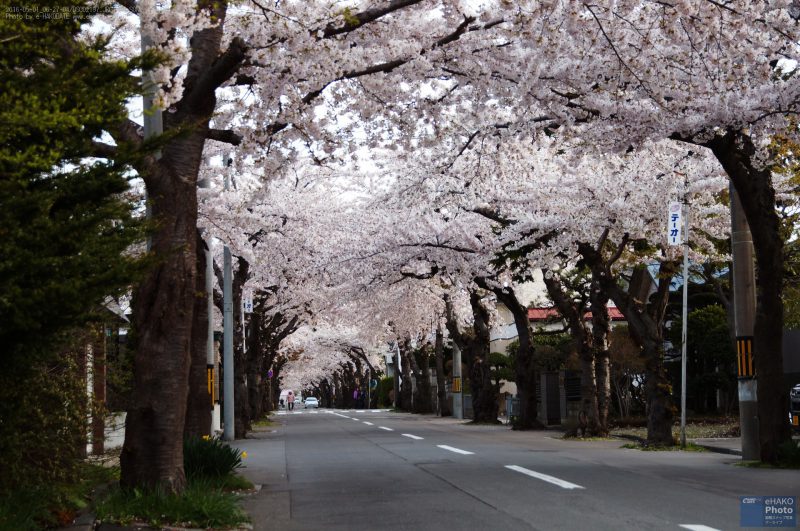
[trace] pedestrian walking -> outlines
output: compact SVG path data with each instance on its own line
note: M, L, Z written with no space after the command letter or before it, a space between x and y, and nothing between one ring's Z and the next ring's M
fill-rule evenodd
M295 396L293 392L294 391L289 391L287 395L288 408L289 410L293 410L294 408Z
M359 390L357 387L353 392L354 405L357 409L359 407L358 402L359 394Z

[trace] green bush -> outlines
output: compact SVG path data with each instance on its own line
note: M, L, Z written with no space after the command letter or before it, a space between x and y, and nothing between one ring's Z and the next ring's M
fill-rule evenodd
M779 462L782 466L793 468L800 468L800 442L792 440L790 440L780 445L778 450Z
M232 447L216 438L205 439L192 437L184 440L184 469L187 479L217 478L234 474L235 470L242 467L242 451Z
M389 393L393 389L394 383L393 377L384 377L379 380L377 391L377 403L378 407L391 407L392 403Z
M134 521L143 521L152 526L158 527L171 524L179 524L183 526L204 528L233 527L248 521L247 516L238 505L237 496L215 487L211 480L193 479L188 484L184 492L180 495L166 493L161 489L146 490L117 488L96 505L96 515L101 521L116 522L126 525Z

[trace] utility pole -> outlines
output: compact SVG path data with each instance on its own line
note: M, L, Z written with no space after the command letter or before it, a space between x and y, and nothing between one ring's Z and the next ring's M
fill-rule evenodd
M205 290L207 297L207 340L206 344L207 364L207 376L209 400L211 418L210 431L210 435L213 435L220 430L220 411L219 398L215 392L217 376L214 344L213 315L213 276L214 278L213 265L212 238L206 238L205 261ZM198 187L204 189L210 188L210 184L209 179L203 179L198 182Z
M730 187L732 264L732 285L737 356L740 424L743 460L756 460L760 458L759 431L757 412L757 382L755 375L753 360L753 337L755 318L756 298L753 243L751 233L735 188L731 182Z
M455 342L453 342L453 379L452 392L453 408L452 406L453 417L457 419L463 419L462 377L461 368L461 353L459 348Z
M224 402L224 424L223 439L227 441L233 441L235 437L234 400L234 374L233 351L233 310L232 287L232 258L229 246L225 244L223 252L223 293L224 303L223 320L224 336L223 340ZM228 169L224 169L225 175L225 191L229 190L230 175ZM227 162L226 167L231 166Z

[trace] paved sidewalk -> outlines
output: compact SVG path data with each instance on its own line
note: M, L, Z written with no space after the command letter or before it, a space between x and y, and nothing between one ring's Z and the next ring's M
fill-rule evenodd
M741 445L741 437L732 437L730 438L706 438L688 439L690 442L714 452L742 456Z

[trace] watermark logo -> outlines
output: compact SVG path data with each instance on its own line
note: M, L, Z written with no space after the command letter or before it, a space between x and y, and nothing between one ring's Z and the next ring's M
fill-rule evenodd
M740 501L740 527L785 527L794 528L797 524L797 497L791 496L741 496Z

